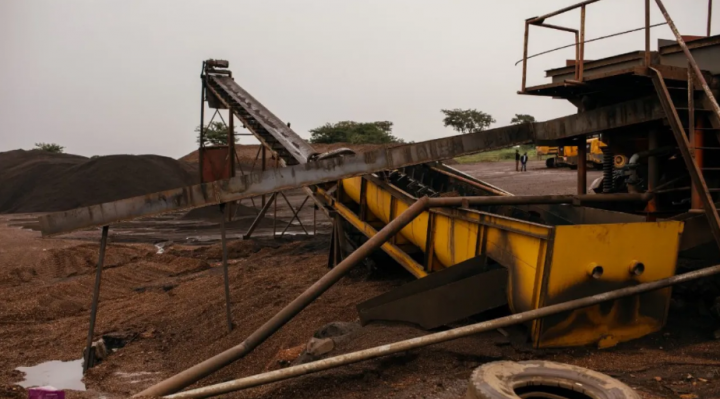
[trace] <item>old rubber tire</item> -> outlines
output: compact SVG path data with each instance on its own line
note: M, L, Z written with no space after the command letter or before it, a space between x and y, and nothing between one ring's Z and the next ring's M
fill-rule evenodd
M553 362L536 360L520 362L502 361L489 363L477 368L473 373L468 387L467 399L503 399L514 398L533 399L537 398L554 399L640 399L639 395L631 388L619 381L601 373L571 365Z
M546 167L549 168L554 168L555 166L555 159L553 158L550 158L546 159Z

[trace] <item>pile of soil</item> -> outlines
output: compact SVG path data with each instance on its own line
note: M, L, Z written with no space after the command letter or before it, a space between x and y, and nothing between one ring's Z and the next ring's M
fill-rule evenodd
M0 153L0 213L20 213L60 211L132 197L194 184L197 182L196 173L191 165L166 157L154 155L113 155L90 159L81 156L66 154L56 154L38 150L15 150Z

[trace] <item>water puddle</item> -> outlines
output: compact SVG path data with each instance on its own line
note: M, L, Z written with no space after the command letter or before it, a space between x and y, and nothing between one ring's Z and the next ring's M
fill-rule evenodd
M25 373L25 380L17 384L25 388L51 386L60 390L65 389L69 390L84 391L87 389L82 381L83 376L82 371L83 358L77 360L69 361L65 362L61 361L49 361L30 367L18 367L17 370Z

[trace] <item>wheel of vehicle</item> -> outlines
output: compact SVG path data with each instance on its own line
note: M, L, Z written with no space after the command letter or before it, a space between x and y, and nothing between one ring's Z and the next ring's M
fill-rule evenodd
M569 165L569 168L572 170L576 170L578 167L578 165Z
M488 363L478 368L473 372L468 389L467 398L478 399L597 399L639 399L640 397L634 390L621 382L604 374L580 367L554 362L536 360L520 362L503 361Z
M554 168L555 166L555 159L553 158L550 158L546 159L546 167L549 168Z

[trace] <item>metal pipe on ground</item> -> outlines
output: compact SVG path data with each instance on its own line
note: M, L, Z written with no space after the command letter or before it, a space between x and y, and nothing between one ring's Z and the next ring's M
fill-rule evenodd
M90 365L93 338L100 291L102 270L103 266L107 241L109 226L103 226L100 244L99 255L94 286L92 303L91 306L91 311L86 349L83 365L83 374L85 374Z
M539 204L570 204L600 202L647 202L653 198L653 193L633 194L628 194L621 193L617 194L606 194L564 195L524 196L502 196L458 197L432 198L429 201L428 207L450 207L474 205L482 206L491 205L516 205Z
M402 230L408 224L427 208L429 197L423 197L418 200L345 259L248 337L245 341L211 358L204 361L141 392L133 397L145 396L154 397L174 393L198 381L204 377L224 367L246 355L263 342L338 281L357 264Z
M183 392L164 397L168 399L191 399L205 398L262 385L372 359L457 339L488 331L506 327L557 314L659 289L720 273L720 265L714 266L656 281L616 290L499 318L445 331L364 350L287 368Z

